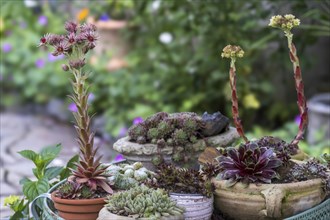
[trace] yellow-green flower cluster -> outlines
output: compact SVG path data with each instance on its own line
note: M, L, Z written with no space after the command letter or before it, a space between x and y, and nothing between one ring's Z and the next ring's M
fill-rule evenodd
M269 26L277 28L280 28L284 30L290 30L294 27L299 26L300 22L300 20L296 18L295 17L295 16L291 14L289 14L282 16L283 15L279 15L273 16L270 20Z
M20 197L15 195L10 195L10 196L5 198L4 201L4 206L9 206L20 200Z
M240 46L232 45L227 45L223 50L222 54L221 52L221 57L224 58L224 57L227 58L234 58L238 57L240 58L244 56L244 52L241 48Z

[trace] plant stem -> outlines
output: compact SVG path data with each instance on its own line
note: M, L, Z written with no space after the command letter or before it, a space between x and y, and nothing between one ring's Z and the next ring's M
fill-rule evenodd
M234 121L235 126L239 135L243 138L245 142L249 142L247 138L244 133L243 127L241 123L241 119L239 117L238 105L238 101L236 89L236 72L235 63L236 59L235 58L231 58L230 69L229 76L230 74L230 84L232 92L232 113Z
M93 144L94 134L90 130L90 117L88 113L88 106L87 102L88 96L88 90L85 85L86 83L86 77L81 71L81 69L72 69L74 76L73 87L74 93L74 97L73 101L74 101L77 107L78 111L73 113L76 121L76 128L78 135L78 142L80 146L80 150L85 158L84 158L88 165L89 166L93 166L94 161L93 152Z
M292 139L291 145L298 145L299 141L303 138L304 132L307 126L308 122L308 109L306 103L306 99L304 93L304 85L302 79L301 70L299 62L299 59L296 53L296 49L292 41L293 37L293 34L289 31L285 31L285 36L287 37L288 43L288 47L290 51L289 53L290 59L293 65L293 69L295 82L295 85L297 93L297 99L298 99L297 103L299 110L300 116L300 120L299 129L297 134L293 141Z

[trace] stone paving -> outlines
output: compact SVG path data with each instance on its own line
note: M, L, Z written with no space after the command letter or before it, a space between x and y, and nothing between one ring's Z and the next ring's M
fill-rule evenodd
M23 150L30 149L38 152L44 147L62 143L62 150L59 157L53 161L54 165L65 165L69 158L78 153L78 145L75 141L76 134L72 126L68 124L61 123L47 116L25 115L19 115L11 113L0 113L0 203L0 219L2 219L6 216L10 215L10 210L6 207L3 206L3 199L10 195L21 195L22 193L21 187L19 184L19 180L24 177L33 177L32 171L33 163L30 161L20 156L17 152ZM100 145L99 153L102 153L103 157L103 162L110 162L115 154L110 146L110 144L104 143L97 137L95 140L96 145Z

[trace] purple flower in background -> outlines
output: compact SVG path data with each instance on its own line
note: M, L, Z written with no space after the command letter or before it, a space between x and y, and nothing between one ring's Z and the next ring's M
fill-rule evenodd
M48 23L48 18L46 16L42 15L40 17L39 15L38 22L41 26L46 26Z
M119 132L118 136L121 137L125 136L127 132L127 128L126 127L122 127Z
M45 62L44 59L40 59L42 58L38 59L37 59L35 63L35 66L38 68L43 68L45 66Z
M136 117L133 121L134 126L135 125L143 122L144 121L142 117Z
M51 54L53 53L48 53L48 61L50 62L54 62L58 60L64 59L65 56L62 54L58 56L55 56Z
M72 112L77 112L78 110L78 109L75 103L70 103L68 107L68 109Z
M4 74L0 73L0 81L4 80L3 79L3 75Z
M4 43L2 46L2 51L5 53L7 53L11 51L12 49L12 48L11 44L7 43Z
M297 115L294 120L294 121L298 126L300 123L301 119L300 115Z
M106 21L110 20L110 17L105 13L103 13L99 18L100 21Z
M125 159L123 155L119 154L115 157L114 161L120 161Z
M89 103L93 102L94 98L95 100L95 95L92 93L90 93L87 100Z
M22 21L21 23L20 21L20 27L23 29L25 29L27 26L26 22Z

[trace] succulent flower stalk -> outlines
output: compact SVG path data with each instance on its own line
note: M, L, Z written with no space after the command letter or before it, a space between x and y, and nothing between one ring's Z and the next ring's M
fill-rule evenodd
M73 79L71 82L73 90L73 94L69 96L73 101L77 107L77 112L73 112L74 117L76 122L75 126L78 136L77 141L80 147L80 159L77 165L77 170L72 170L72 176L68 179L80 184L88 186L93 191L97 191L99 187L108 193L113 192L107 180L107 174L105 174L106 167L102 167L100 161L101 157L96 158L96 153L99 148L94 148L94 134L91 130L91 118L89 114L88 97L89 95L87 82L88 76L82 69L85 64L85 54L90 50L94 48L97 38L95 31L96 27L91 24L85 24L81 26L74 22L66 22L65 27L67 34L65 35L47 34L41 38L39 46L52 46L55 50L52 55L57 56L64 53L69 63L61 65L64 71L71 71L73 75Z
M232 92L231 96L232 98L232 113L234 121L235 126L239 135L243 138L245 142L249 141L246 136L245 136L243 127L239 116L238 105L238 101L236 89L236 68L235 66L236 58L240 58L244 56L244 52L241 48L240 46L231 45L227 45L223 50L222 55L221 53L222 58L229 58L231 59L229 75L230 75L230 84Z
M270 20L269 26L282 29L287 39L289 51L289 56L291 61L293 65L293 69L298 102L297 102L300 114L300 118L301 118L298 132L293 141L292 139L291 145L298 145L299 141L303 138L304 132L307 126L308 122L308 109L306 103L306 99L304 93L304 85L302 80L301 67L300 69L299 59L297 55L295 46L293 43L293 35L290 30L294 27L299 26L300 20L296 18L293 15L290 14L282 16L281 15L273 16Z

